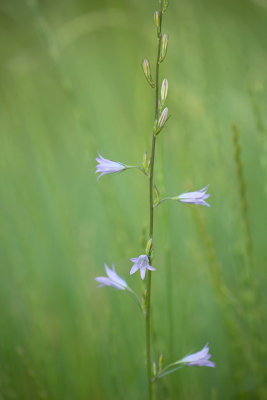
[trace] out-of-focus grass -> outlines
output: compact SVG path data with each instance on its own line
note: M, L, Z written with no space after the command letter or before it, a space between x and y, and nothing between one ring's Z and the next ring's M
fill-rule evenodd
M144 150L149 150L153 116L153 94L143 78L140 64L143 57L156 58L152 15L157 2L122 1L86 2L80 0L63 2L9 1L3 0L0 5L1 60L0 71L0 118L1 122L0 195L1 240L0 399L146 399L146 382L144 360L144 323L136 305L127 295L108 288L97 290L94 277L104 274L104 262L115 263L117 271L141 294L143 287L138 276L129 277L130 258L143 252L142 240L148 221L148 195L146 178L136 171L102 178L97 184L94 173L96 151L106 157L131 164L140 162ZM176 194L210 184L211 209L165 203L156 210L155 241L155 264L158 270L153 275L153 338L154 358L162 352L167 363L209 342L216 370L184 368L158 384L158 399L266 399L266 346L264 340L266 317L262 311L266 305L266 272L267 120L264 112L266 103L267 13L264 1L181 0L170 4L164 27L170 36L167 62L162 65L161 76L169 79L169 108L172 116L158 141L156 181L162 194ZM248 215L253 245L254 267L252 271L248 256L231 127L234 121L238 126L248 206Z

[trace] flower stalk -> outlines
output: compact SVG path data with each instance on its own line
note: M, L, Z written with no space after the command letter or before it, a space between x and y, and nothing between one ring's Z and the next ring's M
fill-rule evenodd
M120 291L126 291L134 296L145 317L146 339L146 359L148 390L148 400L152 400L152 383L156 380L179 369L183 366L203 366L214 367L215 365L210 359L209 349L208 345L198 352L189 355L181 359L170 364L163 368L163 356L161 355L159 359L158 366L154 361L152 364L151 349L151 301L152 271L157 271L152 265L153 258L154 208L167 200L174 200L178 202L200 205L210 206L205 200L211 196L207 193L208 186L196 191L183 193L177 196L167 197L160 199L157 187L154 183L154 171L156 147L156 140L159 133L163 130L168 119L168 109L165 105L168 93L168 82L165 77L160 86L159 77L159 68L165 57L167 52L168 38L167 34L162 34L162 18L168 6L168 0L160 0L160 10L154 13L154 20L157 32L157 55L155 69L155 82L152 77L149 61L145 59L142 65L145 76L151 87L155 89L155 101L154 122L152 132L151 155L149 159L145 151L141 166L130 166L119 162L106 159L99 154L96 160L98 164L96 167L96 173L100 173L97 179L98 181L103 175L120 173L126 170L135 168L141 171L149 180L149 235L145 251L140 256L129 259L133 262L130 272L130 276L134 274L139 270L141 279L146 282L146 287L143 295L141 299L115 271L115 267L110 268L106 265L106 276L95 277L96 281L100 283L99 287L106 286L110 286Z
M152 398L152 373L151 350L151 276L151 270L148 270L148 276L146 290L147 294L146 299L146 352L147 372L148 384L149 400L153 399ZM156 133L153 128L151 151L150 166L149 189L149 227L149 237L153 242L154 220L154 165L155 159L156 137ZM162 41L162 31L161 33L162 26L163 2L161 1L160 6L160 10L158 13L158 19L157 34L158 44L156 66L155 91L155 122L158 121L159 107L159 68L161 55ZM152 266L152 259L151 254L148 256L150 266Z

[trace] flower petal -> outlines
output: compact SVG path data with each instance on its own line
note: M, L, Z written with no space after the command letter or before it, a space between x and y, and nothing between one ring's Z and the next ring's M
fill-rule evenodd
M204 348L197 352L189 355L185 357L181 360L181 362L189 366L200 366L215 367L215 363L209 360L211 357L211 355L209 353L209 347L207 343L204 347Z
M105 263L105 266L106 272L111 281L117 285L122 286L122 289L125 289L127 287L127 283L115 272L115 268L113 263L112 266L112 271Z
M145 278L146 269L147 268L144 267L140 268L140 272L141 278L143 281Z
M134 274L139 268L137 264L134 264L131 269L130 271L130 275Z
M98 282L102 283L101 287L102 286L110 286L110 279L106 277L97 277L94 279Z

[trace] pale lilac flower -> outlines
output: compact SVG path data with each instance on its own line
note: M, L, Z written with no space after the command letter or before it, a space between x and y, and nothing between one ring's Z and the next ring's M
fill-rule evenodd
M144 280L145 278L146 269L153 271L157 270L156 269L149 265L149 260L147 255L140 255L139 257L130 259L134 264L131 269L130 274L131 275L137 271L139 268L140 270L141 279Z
M121 163L112 161L104 158L98 153L99 157L100 158L96 158L96 160L98 163L98 165L96 167L96 172L94 173L100 173L100 174L97 179L98 181L100 177L105 174L109 174L119 172L124 170L128 167L127 166Z
M209 360L211 358L211 354L209 354L209 348L208 344L206 344L203 349L198 352L194 353L183 358L180 362L186 365L191 366L200 366L215 367L215 363Z
M96 277L95 279L96 281L102 283L97 287L107 286L111 286L119 290L123 290L128 289L128 285L127 284L123 279L119 277L115 271L115 268L113 264L111 270L105 263L105 266L107 277Z
M185 193L182 194L177 197L178 200L184 203L191 203L199 205L205 205L209 207L211 205L204 201L211 195L206 193L209 185L208 185L202 189L198 191Z

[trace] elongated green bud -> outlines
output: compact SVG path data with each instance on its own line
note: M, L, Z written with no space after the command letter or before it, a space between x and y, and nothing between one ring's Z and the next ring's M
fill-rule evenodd
M168 92L168 83L167 79L164 79L162 83L161 90L161 105L163 106L166 100Z
M154 184L154 206L156 206L159 202L159 192L156 186Z
M149 257L150 256L152 247L152 239L150 238L147 243L146 249L146 253Z
M163 0L163 5L162 12L164 13L166 10L168 6L168 2L169 4L168 0Z
M149 61L146 59L145 58L142 64L143 70L146 78L151 87L155 87L155 84L152 79L151 71Z
M159 366L159 370L161 371L162 370L163 362L163 355L161 354L159 358L159 364L158 362Z
M147 167L147 152L145 152L143 156L143 157L142 167L145 171Z
M143 67L144 73L146 77L150 77L151 75L150 65L148 60L146 59L144 59L143 62Z
M152 368L153 372L153 376L156 376L157 374L157 367L155 362L153 362L153 367Z
M155 11L154 16L154 20L157 31L157 34L159 38L160 30L160 15L158 11Z
M159 12L157 11L155 11L154 15L154 19L155 25L158 31L160 23L159 18Z
M161 62L165 59L167 52L168 38L167 34L164 34L162 38L161 46L161 50L159 62Z

